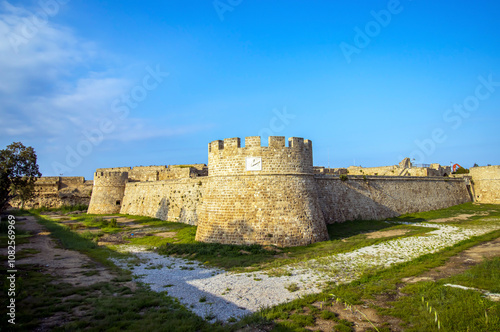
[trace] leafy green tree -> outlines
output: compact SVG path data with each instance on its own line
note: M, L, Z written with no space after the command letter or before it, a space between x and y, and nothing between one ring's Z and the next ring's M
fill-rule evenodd
M36 178L41 176L37 162L37 155L32 147L26 147L20 142L14 142L5 149L0 151L0 211L4 210L11 199L18 198L21 200L22 204L26 201L33 197Z
M462 167L459 167L454 174L468 174L469 172L469 170Z

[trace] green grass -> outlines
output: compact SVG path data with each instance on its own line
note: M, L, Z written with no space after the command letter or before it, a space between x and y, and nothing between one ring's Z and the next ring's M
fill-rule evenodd
M338 332L352 332L353 330L351 326L352 325L347 325L343 323L341 323L339 324L334 326L333 331Z
M398 284L402 281L400 279L418 275L428 270L444 264L451 257L475 245L500 237L500 230L498 230L487 234L462 241L452 246L433 254L429 254L421 256L409 262L399 264L387 269L367 274L349 284L337 286L331 290L333 294L353 304L361 304L361 299L372 299L377 294L395 294Z
M272 250L265 250L261 245L227 245L212 243L204 243L194 241L195 229L191 231L191 237L188 238L188 234L184 234L179 243L172 243L161 246L158 250L159 253L169 255L182 255L209 264L229 269L236 267L244 267L262 263L262 262L270 259L277 253Z
M348 221L350 222L332 224L327 226L331 240L312 244L307 246L291 247L282 249L278 248L273 249L257 245L229 245L213 243L204 243L195 241L196 227L192 226L185 227L179 230L176 238L158 249L158 253L169 255L181 255L229 270L240 270L252 267L256 270L265 268L270 269L297 262L350 251L396 238L412 236L426 233L433 230L432 228L418 227L403 225L396 225L382 221ZM367 239L365 233L383 229L387 230L402 229L408 229L408 234L376 239ZM286 251L286 257L276 255L282 251Z
M123 217L134 220L135 223L140 224L145 224L149 226L159 227L163 227L167 229L168 230L176 230L186 228L195 227L193 226L181 223L162 220L161 219L144 216L139 216L123 214L117 214L118 216Z
M183 307L177 300L165 295L150 291L139 285L135 291L116 282L100 283L85 287L76 287L69 284L62 283L55 277L38 272L35 266L19 266L19 270L17 287L20 291L16 297L17 312L16 319L16 330L23 331L32 331L37 329L42 320L57 313L65 318L64 325L55 327L50 330L59 331L107 331L130 330L158 331L162 330L177 331L224 331L225 329L216 324L209 324ZM7 296L0 299L1 307L0 312L2 317L6 317L6 306ZM3 291L5 287L6 274L3 268L0 281ZM73 314L76 310L85 312L84 316L78 317ZM6 323L6 319L1 319L0 328Z
M293 314L290 316L290 320L298 326L301 327L309 326L313 326L315 322L315 317L311 315Z
M135 292L119 282L130 280L130 273L115 266L108 258L121 255L106 248L98 247L95 242L94 234L89 232L81 234L71 231L68 227L42 216L36 216L39 222L47 228L62 247L73 250L77 250L87 255L95 261L109 267L118 276L110 282L100 283L85 287L78 287L63 283L56 277L41 273L39 267L31 265L18 266L16 304L17 308L16 323L16 330L37 330L41 321L56 314L65 316L64 325L54 327L53 331L95 331L136 330L209 331L221 331L228 330L217 324L209 324L183 307L177 300L163 293L159 294L150 290L139 284ZM6 270L3 265L0 271L0 288L5 295L8 288ZM6 318L7 297L1 297L0 302L0 314ZM35 254L35 250L18 251L19 255ZM86 312L81 318L74 315L74 310ZM85 275L89 276L97 274L96 270L89 270ZM2 319L0 329L4 330L6 319Z
M150 247L159 247L168 243L175 241L175 239L173 238L164 238L152 235L153 236L135 237L132 236L128 237L124 237L124 240L128 241L131 245L142 245Z
M496 218L500 217L500 205L496 204L477 204L470 202L446 208L424 212L401 215L396 218L391 218L387 220L404 221L410 221L414 222L423 221L432 221L432 219L437 219L455 217L462 214L468 214L472 215L463 222L469 223L476 220L494 217ZM479 214L484 212L488 216L482 215L471 216L474 214Z
M62 247L69 249L76 250L85 254L94 260L116 271L124 272L108 259L114 257L123 257L123 254L120 254L105 247L99 247L96 242L100 234L89 232L78 233L71 231L69 227L60 224L42 215L43 216L36 216L38 222L46 227L53 237L57 239Z
M8 216L3 216L0 220L0 247L7 247L8 241L9 243L8 230L9 232L8 226L9 228ZM18 245L26 243L30 242L29 241L29 239L32 235L28 232L18 229L18 227L14 224L15 230L14 228L15 234L15 244ZM16 224L18 222L17 218L16 220Z
M78 204L74 205L64 205L60 207L56 208L50 208L44 207L33 209L31 209L28 211L34 214L40 214L40 212L53 212L58 211L63 213L67 213L75 211L87 210L88 209L88 205L82 204Z
M394 225L383 221L377 220L354 220L340 223L336 223L327 225L330 240L343 239L354 236L373 231L377 231L382 230L389 228L393 228Z
M302 312L313 303L322 303L327 306L333 303L335 298L339 298L343 302L354 304L363 304L366 299L374 299L377 295L392 296L397 295L397 285L401 284L403 278L418 275L428 270L444 264L451 257L473 246L486 241L490 241L500 237L500 230L462 241L453 246L442 250L436 253L424 255L410 262L402 263L386 269L366 274L356 281L344 285L332 286L319 294L306 295L290 302L278 305L274 307L265 309L259 313L248 317L238 324L262 325L269 324L273 321L285 319L295 312ZM421 310L422 294L427 299L433 299L430 293L415 292L415 296L409 299L398 307L397 311L391 311L387 309L377 308L382 315L393 315L403 319L405 314L408 318L413 316L413 310ZM488 315L498 315L498 304L492 304L483 299L487 305L482 306L481 302L473 302L482 298L479 293L470 291L471 296L467 301L472 304L475 311L475 321L482 322L479 316L484 317L485 310ZM432 331L436 326L432 324L435 316L421 315L419 320L407 321L405 329L412 331L412 324L416 324L414 331ZM329 314L320 311L311 314L317 318L329 319L340 323L338 328L343 329L351 328L347 322L341 322L333 313ZM484 273L487 268L493 266L487 264L497 264L496 260L492 263L485 262L485 267L479 267L468 272L474 274L468 278L479 281L481 274L486 281L490 277ZM295 331L302 331L302 327L288 320L287 322L281 322L274 327L276 331L286 328ZM496 282L498 275L489 282L470 284L482 289L489 289L488 286ZM455 319L463 324L467 321L458 316L450 313L442 323L447 325L448 319ZM457 307L461 297L457 296L445 304L453 309L453 305ZM455 294L458 290L447 287L445 294ZM460 279L457 275L457 279L451 278L442 281L440 284ZM486 329L478 330L470 329L470 331L489 331ZM424 323L425 328L416 328ZM498 270L493 270L491 274L498 273ZM379 326L380 331L388 330ZM461 325L448 325L454 328ZM493 320L489 319L491 325ZM462 329L454 329L458 331Z
M124 229L117 222L115 218L110 219L106 219L101 216L85 215L79 215L76 217L71 217L71 221L75 221L76 229L87 228L99 228L102 233L116 233L121 231ZM48 219L47 217L44 218Z
M40 252L39 250L30 248L24 248L20 250L17 250L16 255L16 260L22 259L23 258L30 257Z
M290 292L294 292L299 290L300 289L298 285L296 284L298 283L292 283L287 285L286 284L285 289L286 289Z
M487 260L480 264L472 267L462 274L456 275L446 279L446 283L457 284L464 286L486 290L493 293L500 293L500 257L494 257L494 258Z
M322 312L321 310L320 317L323 319L327 320L338 321L337 314L336 314L332 312L327 310L323 310Z
M392 303L394 308L388 311L391 315L403 319L407 324L406 331L438 331L438 321L439 323L440 331L500 331L500 304L488 300L482 297L480 293L468 290L464 290L442 286L442 282L421 282L416 284L407 286L401 290L409 295Z

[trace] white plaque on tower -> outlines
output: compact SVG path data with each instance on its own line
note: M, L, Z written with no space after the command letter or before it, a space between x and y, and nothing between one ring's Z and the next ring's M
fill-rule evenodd
M262 169L262 162L261 157L246 157L246 171L261 171Z

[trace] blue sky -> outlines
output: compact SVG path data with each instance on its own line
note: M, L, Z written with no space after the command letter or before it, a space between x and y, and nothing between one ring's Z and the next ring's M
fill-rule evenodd
M314 164L333 167L394 165L408 155L418 163L458 163L465 167L500 163L500 34L500 5L492 1L291 1L227 0L205 1L96 1L63 0L19 1L0 1L0 95L1 147L18 140L36 149L42 175L82 175L89 179L97 167L207 163L207 143L219 139L260 135L295 136L312 139L314 151Z

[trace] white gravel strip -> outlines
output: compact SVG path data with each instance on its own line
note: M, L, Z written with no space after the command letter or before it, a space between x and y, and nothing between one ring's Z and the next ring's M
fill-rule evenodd
M415 223L414 226L438 228L422 236L416 236L392 240L375 245L369 246L347 253L333 255L286 266L280 269L290 274L272 278L264 272L252 273L234 273L205 266L198 262L164 256L148 251L136 246L122 246L121 250L134 253L142 262L131 268L127 265L127 260L114 260L119 266L130 269L138 281L148 284L153 291L161 292L166 291L198 315L207 319L226 321L232 317L237 318L258 311L263 308L290 301L306 294L317 293L322 290L321 282L330 281L345 283L355 280L369 268L381 268L412 260L422 255L435 252L469 238L487 233L500 228L500 224L467 228L436 224L422 223ZM288 290L290 284L297 284L300 290L292 292Z
M115 262L123 268L130 268L137 280L149 285L152 290L159 292L167 291L169 295L175 297L188 308L201 317L226 321L231 318L240 318L268 306L290 301L301 295L320 292L321 290L315 282L320 276L312 271L285 277L271 277L264 273L231 273L223 270L205 266L200 263L183 259L164 256L136 247L128 247L128 251L135 254L143 262L131 268L127 266L127 261L115 260ZM294 292L287 291L286 287L293 283L301 285L299 290Z
M468 287L460 285L452 284L444 284L445 287L460 288L458 289L467 290L471 290L482 293L484 297L488 298L489 300L497 302L500 301L500 294L496 293L492 293L485 290L480 289L476 288Z

